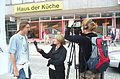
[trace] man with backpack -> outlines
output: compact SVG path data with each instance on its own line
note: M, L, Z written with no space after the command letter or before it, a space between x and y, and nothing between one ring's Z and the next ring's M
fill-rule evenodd
M93 51L92 47L92 43L91 38L96 37L97 37L96 31L97 25L90 19L87 18L83 20L82 23L82 33L80 36L79 31L81 30L75 29L74 31L75 35L70 35L70 28L72 27L67 27L65 34L65 39L69 40L70 42L74 42L79 44L79 65L80 79L100 79L100 73L98 72L94 72L89 69L87 63L90 58L92 54L92 49Z

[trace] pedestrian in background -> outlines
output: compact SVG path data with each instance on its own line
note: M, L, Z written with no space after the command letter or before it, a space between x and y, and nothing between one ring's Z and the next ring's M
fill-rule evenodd
M120 38L120 29L116 29L116 34L115 41L117 42Z
M114 44L115 47L116 45L115 40L116 42L115 37L116 39L116 29L115 28L111 28L110 35L111 33L111 41L110 45L113 44Z
M27 36L26 36L28 32L29 30L30 32L30 24L28 22L24 21L20 23L19 27L19 31L14 35L10 38L10 44L9 42L8 52L10 55L10 61L11 59L10 66L10 71L13 75L14 74L15 77L17 77L17 79L31 79L30 62L29 64L29 50Z
M47 66L49 67L49 78L52 79L65 79L65 69L64 62L66 58L67 51L65 47L63 46L64 38L61 34L57 34L59 35L55 35L54 44L52 46L51 51L50 49L49 53L45 53L42 49L39 48L37 51L45 58L49 59L48 62Z
M50 38L49 40L49 36L46 32L44 35L44 42L46 45L49 44Z

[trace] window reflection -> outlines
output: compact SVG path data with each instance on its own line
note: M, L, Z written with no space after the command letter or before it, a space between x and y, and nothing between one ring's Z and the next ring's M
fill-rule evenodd
M42 31L42 37L44 37L44 34L48 34L50 38L54 38L54 35L57 34L57 33L62 31L61 26L62 28L62 22L60 21L58 22L45 22L41 23L41 27L43 28Z
M28 34L28 38L39 38L39 27L38 23L32 23L30 24L31 28L30 32Z

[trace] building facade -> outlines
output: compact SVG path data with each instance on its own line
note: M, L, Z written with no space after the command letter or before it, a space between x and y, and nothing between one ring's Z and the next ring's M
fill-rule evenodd
M64 34L65 28L67 26L70 19L79 20L81 15L84 18L92 18L97 24L99 28L99 31L103 33L105 35L107 35L107 30L113 27L116 28L120 29L120 0L103 0L105 1L97 0L6 0L6 25L7 37L7 41L13 35L19 26L19 23L24 20L26 20L30 22L31 24L31 30L33 34L34 37L32 37L40 40L44 38L44 33L49 34L50 38L52 38L54 34L58 33L56 32L62 32L60 33Z

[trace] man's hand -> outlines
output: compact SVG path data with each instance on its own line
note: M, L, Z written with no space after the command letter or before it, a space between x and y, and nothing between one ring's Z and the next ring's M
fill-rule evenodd
M17 77L19 76L19 72L17 68L15 66L14 71L14 76Z
M20 76L19 75L19 72L16 65L16 61L15 58L14 53L11 53L10 55L10 59L13 66L13 71L15 72L13 72L16 77Z

